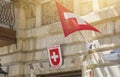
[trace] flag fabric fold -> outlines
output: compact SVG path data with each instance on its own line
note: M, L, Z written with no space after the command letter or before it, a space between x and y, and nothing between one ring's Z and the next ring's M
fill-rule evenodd
M69 10L60 4L61 3L56 2L56 4L58 12L60 19L63 29L65 37L72 33L76 31L85 30L92 30L97 32L101 32L89 24L84 20L79 17L81 16L78 16L73 13Z

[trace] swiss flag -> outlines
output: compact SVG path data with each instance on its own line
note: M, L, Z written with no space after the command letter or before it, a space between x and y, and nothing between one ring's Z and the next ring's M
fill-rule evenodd
M60 18L64 33L65 37L72 33L76 31L85 30L92 30L98 32L100 31L98 30L89 24L84 20L82 19L78 16L74 14L70 11L61 5L60 3L56 2L56 4Z

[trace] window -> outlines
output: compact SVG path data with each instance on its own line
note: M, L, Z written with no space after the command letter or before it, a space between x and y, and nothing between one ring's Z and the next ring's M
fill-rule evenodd
M47 2L43 4L42 5L42 25L45 25L54 23L59 21L59 18L56 6L54 1L50 1L48 2ZM59 3L63 4L63 6L64 6L70 10L74 9L73 8L73 0L58 0Z
M91 0L85 0L80 2L80 8L81 6L80 10L81 8L80 15L84 15L88 14L93 11L93 1Z

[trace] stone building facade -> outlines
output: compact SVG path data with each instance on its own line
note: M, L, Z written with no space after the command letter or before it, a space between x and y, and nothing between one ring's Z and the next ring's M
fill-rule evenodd
M83 62L88 49L87 49L85 41L79 33L80 32L76 32L72 34L65 38L62 29L61 25L54 1L54 0L13 0L15 9L15 19L16 17L15 26L14 28L17 32L17 43L15 44L10 45L2 47L0 47L0 56L3 69L8 72L8 77L65 77L79 77L83 76L84 72L82 72L83 70ZM76 14L80 15L82 18L91 24L102 32L102 34L90 31L82 31L83 35L85 35L89 42L94 42L95 44L94 48L91 53L86 56L90 56L85 60L87 63L87 67L88 69L92 69L93 77L119 77L120 75L120 65L115 63L106 63L102 57L104 54L109 53L113 50L120 47L120 39L119 41L120 35L120 0L56 0L57 1ZM53 45L60 45L61 47L63 62L61 67L57 69L52 68L50 65L48 57L47 48L48 46L52 46ZM72 76L73 74L78 75L80 76Z

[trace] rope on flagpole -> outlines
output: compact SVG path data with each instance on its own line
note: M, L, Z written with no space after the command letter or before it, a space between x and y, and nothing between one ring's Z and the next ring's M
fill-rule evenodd
M92 44L89 43L87 39L82 33L83 32L79 32L80 35L82 35L83 39L86 41L88 49L87 55L84 57L84 62L87 58L89 53L89 50L93 49L92 48ZM94 56L96 61L97 61L95 55L92 56Z

